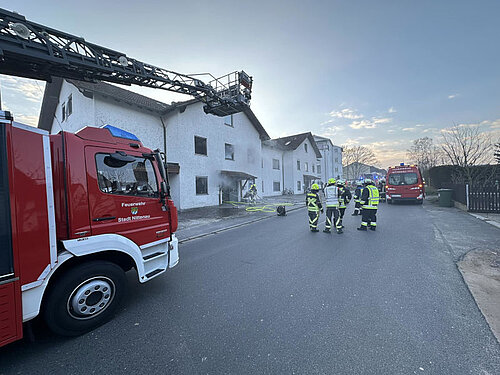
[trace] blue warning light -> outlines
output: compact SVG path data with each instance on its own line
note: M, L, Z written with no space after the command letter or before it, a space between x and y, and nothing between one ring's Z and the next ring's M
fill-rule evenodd
M111 125L105 125L100 128L103 128L109 130L111 134L115 137L124 138L122 139L127 139L140 142L140 140L135 135L131 133Z

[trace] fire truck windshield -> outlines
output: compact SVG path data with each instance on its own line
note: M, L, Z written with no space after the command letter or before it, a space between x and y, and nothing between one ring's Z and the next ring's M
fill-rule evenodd
M393 173L389 174L389 178L388 183L390 185L414 185L418 183L418 178L417 173L413 172L409 172L407 173Z

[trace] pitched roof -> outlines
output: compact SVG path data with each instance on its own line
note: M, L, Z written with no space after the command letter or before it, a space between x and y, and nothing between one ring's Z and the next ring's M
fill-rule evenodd
M111 84L101 82L95 83L67 79L66 81L76 87L84 96L91 97L95 94L110 98L160 114L164 113L171 107L164 103L147 97ZM59 78L53 78L52 82L46 84L41 110L39 118L38 127L49 131L54 118L56 109L59 102L59 97L62 86L63 79Z
M126 89L110 84L102 82L94 83L75 80L66 80L76 87L85 95L88 93L95 93L121 101L131 105L135 105L160 114L168 110L170 106L167 104L136 93Z
M247 117L254 127L258 131L261 141L265 141L270 139L270 137L250 107L243 111L243 112ZM200 102L200 100L196 99L191 99L186 101L172 103L170 107L167 112L171 112L176 109L179 109L181 113L185 110L187 106Z
M343 148L340 146L334 145L330 138L328 138L316 135L313 135L314 138L316 142L328 142L334 147Z
M313 137L311 131L306 133L302 133L294 135L274 139L278 145L282 148L286 150L295 150L307 139L309 140L316 154L317 158L322 158L321 154Z

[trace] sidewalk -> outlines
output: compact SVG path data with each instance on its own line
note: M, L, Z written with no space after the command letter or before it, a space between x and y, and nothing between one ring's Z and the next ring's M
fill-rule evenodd
M500 229L500 214L488 213L479 213L481 214L473 213L468 213L471 215L483 221Z
M285 203L287 212L299 209L305 207L305 195L301 195L291 195L267 197L258 200L255 205L246 204L226 203L216 206L203 207L180 211L178 215L179 217L179 225L176 234L181 243L232 228L268 218L276 216L276 207ZM247 211L247 207L252 207L252 211Z

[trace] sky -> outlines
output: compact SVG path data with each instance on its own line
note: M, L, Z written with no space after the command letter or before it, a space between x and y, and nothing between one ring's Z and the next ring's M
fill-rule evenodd
M406 152L414 139L427 136L439 143L441 130L457 124L472 124L500 141L500 0L415 0L245 1L155 1L151 0L111 2L95 1L43 1L3 0L1 7L16 11L32 21L83 37L88 41L123 52L129 57L168 69L187 74L209 72L216 76L243 69L254 78L251 107L272 138L309 131L330 138L336 145L364 145L374 150L381 168L407 161ZM36 125L45 83L0 75L3 107L12 111L18 121ZM131 86L132 90L168 103L179 98L166 91Z

